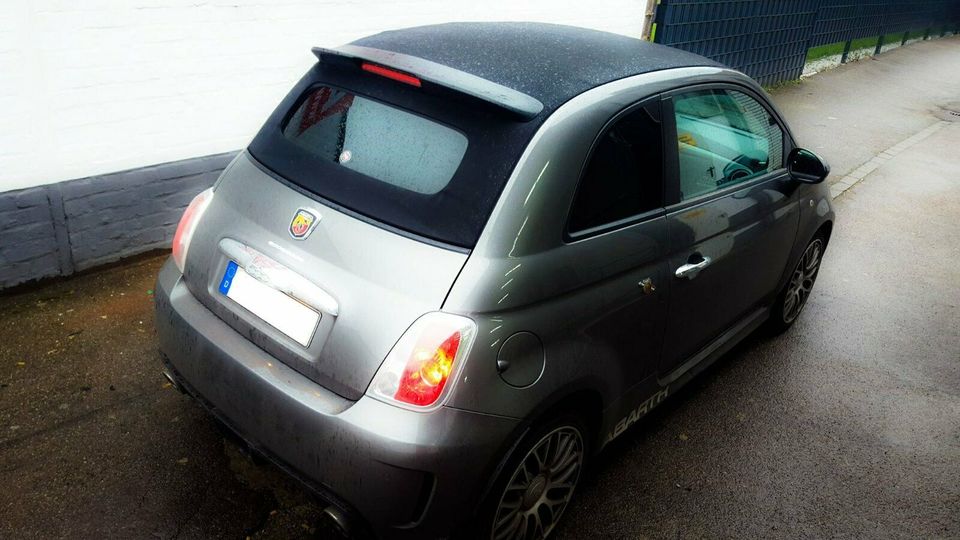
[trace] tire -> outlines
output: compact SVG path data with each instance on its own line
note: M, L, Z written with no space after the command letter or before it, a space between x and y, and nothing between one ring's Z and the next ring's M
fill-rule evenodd
M781 334L791 327L797 319L805 306L817 278L824 251L826 247L826 239L822 233L814 237L807 246L792 272L788 281L778 295L772 307L766 328L771 335Z
M516 448L481 507L471 537L488 540L505 538L514 539L539 539L548 537L560 520L571 500L582 475L588 453L589 432L580 416L568 413L557 416L530 431Z

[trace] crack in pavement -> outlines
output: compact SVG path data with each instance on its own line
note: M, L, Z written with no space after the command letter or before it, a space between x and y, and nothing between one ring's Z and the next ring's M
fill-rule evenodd
M50 426L16 437L0 441L0 450L5 450L15 446L19 443L26 441L79 424L103 412L107 412L111 410L120 409L129 404L141 401L154 396L167 390L163 388L150 392L146 392L123 398L113 403L92 409L81 414L67 418Z

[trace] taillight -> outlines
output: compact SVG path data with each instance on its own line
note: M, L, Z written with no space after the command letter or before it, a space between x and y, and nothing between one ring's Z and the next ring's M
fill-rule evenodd
M476 325L472 320L458 315L437 312L426 314L417 320L404 334L390 352L369 387L367 394L415 409L426 409L439 404L442 397L449 393L471 347L476 331Z
M201 192L193 199L184 212L179 223L173 239L172 254L176 265L182 274L184 272L186 257L190 242L199 220L211 201L213 196L213 189L210 188Z

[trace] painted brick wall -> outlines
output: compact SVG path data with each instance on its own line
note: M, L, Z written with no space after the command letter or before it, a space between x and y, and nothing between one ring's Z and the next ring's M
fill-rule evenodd
M191 197L212 183L234 153L245 146L279 100L314 61L311 46L335 46L382 30L457 20L526 20L570 24L640 37L646 0L609 0L591 3L578 0L293 0L83 0L0 0L0 289L44 277L68 274L151 249L169 246L177 220Z
M0 290L32 280L72 273L152 249L168 247L183 209L196 194L213 184L235 153L225 153L47 185L0 193Z
M458 20L530 20L570 24L640 36L645 0L606 0L602 3L567 0L290 0L279 2L264 0L1 0L0 5L0 192L235 150L244 147L279 99L314 61L310 46L334 46L387 29Z
M48 187L35 187L14 192L0 194L0 289L33 278L47 277L61 274L61 264L49 195Z

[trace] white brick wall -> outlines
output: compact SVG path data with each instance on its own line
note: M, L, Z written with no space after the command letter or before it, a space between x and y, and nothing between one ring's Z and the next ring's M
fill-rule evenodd
M311 45L333 46L386 29L457 20L527 20L562 23L605 30L640 37L645 0L605 0L597 3L578 0L392 0L213 0L0 0L0 192L48 183L237 149L245 146L274 105L312 63Z

